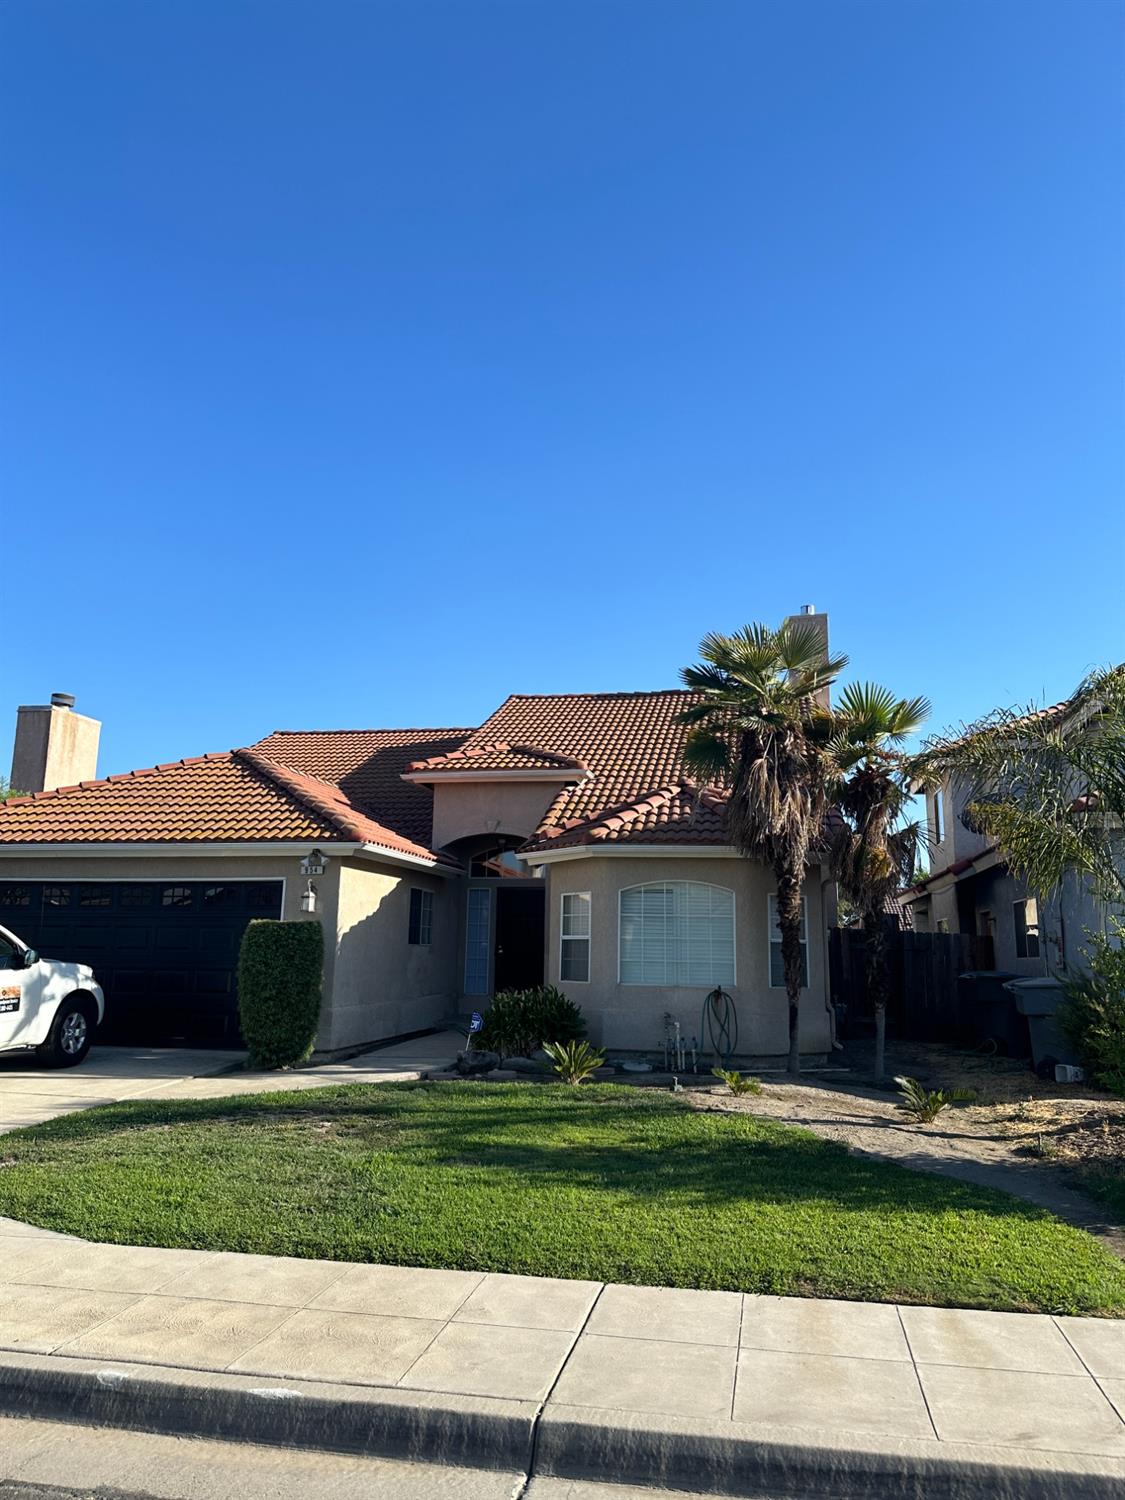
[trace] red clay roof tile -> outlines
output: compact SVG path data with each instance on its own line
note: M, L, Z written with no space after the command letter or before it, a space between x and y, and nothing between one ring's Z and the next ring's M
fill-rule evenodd
M472 744L448 753L412 762L407 766L407 774L426 772L463 774L467 772L505 770L557 771L584 774L587 768L572 756L560 754L529 745L512 744L502 741L488 744Z

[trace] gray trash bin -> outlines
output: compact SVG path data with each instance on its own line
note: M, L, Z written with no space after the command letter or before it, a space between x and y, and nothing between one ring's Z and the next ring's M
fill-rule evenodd
M1056 1019L1056 1013L1065 999L1065 993L1059 980L1052 977L1010 979L1004 987L1014 995L1017 1010L1026 1017L1031 1037L1033 1064L1037 1070L1045 1063L1080 1064L1080 1058Z

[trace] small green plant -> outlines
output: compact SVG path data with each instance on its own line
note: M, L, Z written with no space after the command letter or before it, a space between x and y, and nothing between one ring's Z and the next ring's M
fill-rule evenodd
M976 1091L966 1088L958 1088L947 1091L941 1090L928 1091L918 1080L907 1077L896 1077L894 1081L898 1086L901 1100L897 1108L922 1125L930 1123L946 1108L952 1103L969 1102L976 1098Z
M735 1095L759 1095L762 1091L761 1082L754 1076L743 1076L740 1071L720 1068L714 1068L711 1073L726 1085L730 1092Z
M584 1040L572 1040L564 1042L545 1042L543 1049L551 1060L554 1072L565 1082L576 1086L594 1074L605 1063L605 1053L593 1048Z
M562 992L554 986L543 986L534 989L501 991L494 998L484 1017L484 1023L476 1039L476 1046L502 1056L528 1056L548 1042L563 1042L580 1039L586 1035L586 1023L579 1008Z
M1125 1097L1125 923L1110 917L1110 936L1099 934L1091 935L1088 951L1090 966L1089 973L1070 980L1065 985L1066 999L1058 1015L1063 1029L1078 1049L1084 1065L1096 1082L1121 1097Z
M320 921L281 921L259 920L250 922L242 939L238 972L240 1025L249 1050L250 1067L269 1069L292 1066L306 1060L311 1053L319 1022L322 989L323 935Z

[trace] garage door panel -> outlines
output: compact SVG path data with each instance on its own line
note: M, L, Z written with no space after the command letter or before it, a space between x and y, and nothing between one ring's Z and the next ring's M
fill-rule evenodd
M234 986L235 977L230 970L197 970L195 974L195 990L198 995L225 996L230 995Z
M249 920L281 917L281 881L198 881L104 882L57 879L0 883L0 921L47 957L91 964L106 993L106 1017L97 1039L104 1044L169 1045L232 1047L241 1045L237 1007L237 962L242 935Z

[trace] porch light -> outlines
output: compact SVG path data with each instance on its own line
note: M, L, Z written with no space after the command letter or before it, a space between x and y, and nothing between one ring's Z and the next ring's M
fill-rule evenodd
M301 897L301 910L305 913L315 913L317 906L317 891L310 878L306 883L306 887Z

